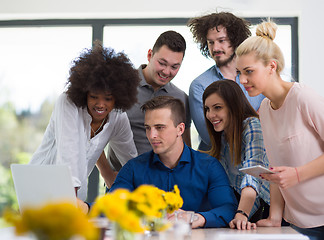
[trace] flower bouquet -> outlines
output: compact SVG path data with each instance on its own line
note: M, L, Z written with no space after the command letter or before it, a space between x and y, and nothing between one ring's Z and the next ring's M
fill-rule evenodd
M180 192L176 184L172 192L166 192L158 188L151 185L142 185L132 192L125 189L118 189L113 192L97 198L91 210L90 215L92 217L96 217L103 214L115 224L115 237L117 240L124 239L130 239L134 238L134 233L143 233L147 230L152 231L162 231L168 228L169 224L164 218L167 213L171 213L179 208L183 205L183 201L180 195Z
M15 227L15 231L17 235L22 235L30 232L34 234L37 239L42 240L69 240L76 236L77 236L81 239L91 240L98 239L98 231L92 223L90 223L88 217L79 209L71 203L51 203L39 208L27 208L20 214L14 213L10 211L5 211L4 217L8 223L12 223Z

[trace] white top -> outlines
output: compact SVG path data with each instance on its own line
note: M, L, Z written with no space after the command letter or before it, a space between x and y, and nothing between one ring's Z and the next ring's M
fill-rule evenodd
M276 110L272 109L269 99L265 99L262 103L260 109L260 118L266 151L271 166L283 166L296 167L304 165L320 156L324 153L324 99L309 88L301 84L295 83L287 94L284 102L280 108ZM287 189L280 189L285 202L284 217L288 222L303 228L316 227L324 225L324 192L322 188L324 181L324 174L317 177L303 182Z
M86 108L79 108L67 97L66 93L61 94L56 103L49 123L44 134L43 140L41 144L34 154L31 159L30 164L65 164L69 166L72 174L72 180L74 187L81 187L78 191L78 198L85 201L87 194L88 177L108 142L122 165L124 165L128 160L137 156L137 151L133 140L133 136L126 113L116 110L110 111L108 120L105 124L101 132L94 137L90 138L91 132L91 128L90 124L92 119Z

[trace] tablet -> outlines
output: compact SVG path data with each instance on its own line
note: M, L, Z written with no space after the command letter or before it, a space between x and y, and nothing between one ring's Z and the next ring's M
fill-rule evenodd
M253 176L259 178L261 177L259 175L263 173L274 173L274 172L265 167L260 165L255 165L257 166L253 166L239 169L239 171L240 171Z

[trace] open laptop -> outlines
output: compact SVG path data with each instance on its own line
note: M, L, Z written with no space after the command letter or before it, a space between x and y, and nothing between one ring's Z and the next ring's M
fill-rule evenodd
M72 184L72 180L70 170L67 165L35 165L15 164L11 164L12 175L16 193L20 211L23 211L27 207L38 207L50 202L67 201L76 204L76 197L74 188Z

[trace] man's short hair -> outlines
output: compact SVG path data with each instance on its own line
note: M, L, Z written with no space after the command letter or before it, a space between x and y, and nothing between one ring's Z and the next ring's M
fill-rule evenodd
M220 24L226 29L229 40L234 51L235 51L238 46L247 38L252 35L249 28L250 23L244 19L237 17L233 14L228 12L217 12L211 14L199 17L192 18L188 20L187 26L190 27L190 31L192 32L194 40L199 46L200 50L203 55L207 57L211 57L210 54L207 43L207 34L210 29L215 28L218 30L217 28Z
M185 123L185 108L183 103L180 99L169 96L157 96L146 102L141 106L141 110L144 112L152 110L154 110L166 108L170 109L172 114L172 119L175 127L179 125L181 123Z
M159 36L154 45L152 50L153 54L157 52L161 47L165 45L171 50L175 52L182 52L184 57L185 53L186 47L186 42L182 35L174 31L170 30L163 33Z

